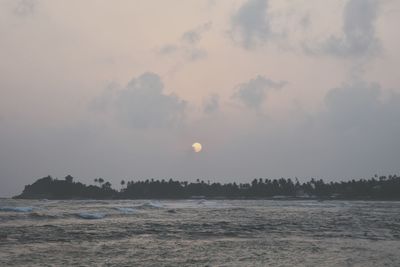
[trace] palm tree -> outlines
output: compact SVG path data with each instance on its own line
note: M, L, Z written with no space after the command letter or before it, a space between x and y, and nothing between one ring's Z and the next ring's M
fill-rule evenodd
M71 175L67 175L65 178L65 181L69 182L67 183L72 183L73 181L73 177Z

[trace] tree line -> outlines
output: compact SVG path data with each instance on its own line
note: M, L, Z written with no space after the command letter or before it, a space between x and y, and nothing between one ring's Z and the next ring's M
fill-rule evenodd
M113 189L111 183L101 178L94 179L95 185L86 185L79 182L75 182L73 177L69 175L62 180L55 179L50 176L39 179L34 183L25 187L22 193L14 198L36 198L59 199L87 198L96 199L173 199L196 198L278 198L282 197L299 198L322 198L345 199L400 199L400 176L395 175L383 176L375 176L369 179L364 179L334 182L325 182L321 179L317 180L313 178L306 182L300 182L297 178L293 180L284 178L276 179L255 179L248 183L223 183L198 180L194 182L180 181L171 179L167 180L148 179L143 181L129 181L121 180L121 190Z
M400 177L395 175L387 177L386 176L376 177L367 180L365 179L326 183L322 180L312 179L306 182L300 183L297 178L296 180L282 178L278 179L255 179L250 183L221 183L199 180L191 183L171 180L157 180L131 181L127 183L127 186L120 191L121 197L126 198L184 198L196 196L201 197L201 196L214 198L218 197L231 198L266 198L282 196L285 197L299 197L306 198L310 197L327 198L365 198L396 199L400 198Z

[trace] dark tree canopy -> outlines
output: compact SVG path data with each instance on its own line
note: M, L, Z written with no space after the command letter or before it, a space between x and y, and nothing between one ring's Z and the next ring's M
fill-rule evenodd
M69 183L72 183L73 181L73 177L71 175L67 175L65 178L65 181Z
M107 198L130 199L177 199L198 197L213 198L271 198L276 197L299 198L358 199L376 199L389 200L400 199L400 177L395 175L385 176L375 176L370 179L365 179L326 183L322 180L313 178L301 184L297 179L255 179L248 183L227 183L223 184L215 182L205 181L199 179L195 182L177 181L171 179L136 181L121 181L121 185L127 185L119 191L113 189L111 183L101 178L93 180L100 185L85 185L79 182L74 182L72 176L68 175L64 180L54 179L50 176L39 179L31 185L26 185L23 193L15 198L39 198L58 199L85 198L102 199Z

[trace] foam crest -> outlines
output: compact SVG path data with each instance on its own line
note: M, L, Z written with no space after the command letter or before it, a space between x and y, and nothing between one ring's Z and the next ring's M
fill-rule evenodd
M153 202L155 201L153 201L145 203L139 206L142 208L164 208L164 205L161 203L157 201Z

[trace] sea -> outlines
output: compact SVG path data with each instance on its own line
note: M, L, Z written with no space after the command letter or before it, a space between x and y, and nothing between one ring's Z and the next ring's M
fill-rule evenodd
M143 200L25 200L0 199L0 266L364 266L400 266L400 202L366 201L270 200L210 200L202 199L167 201Z

